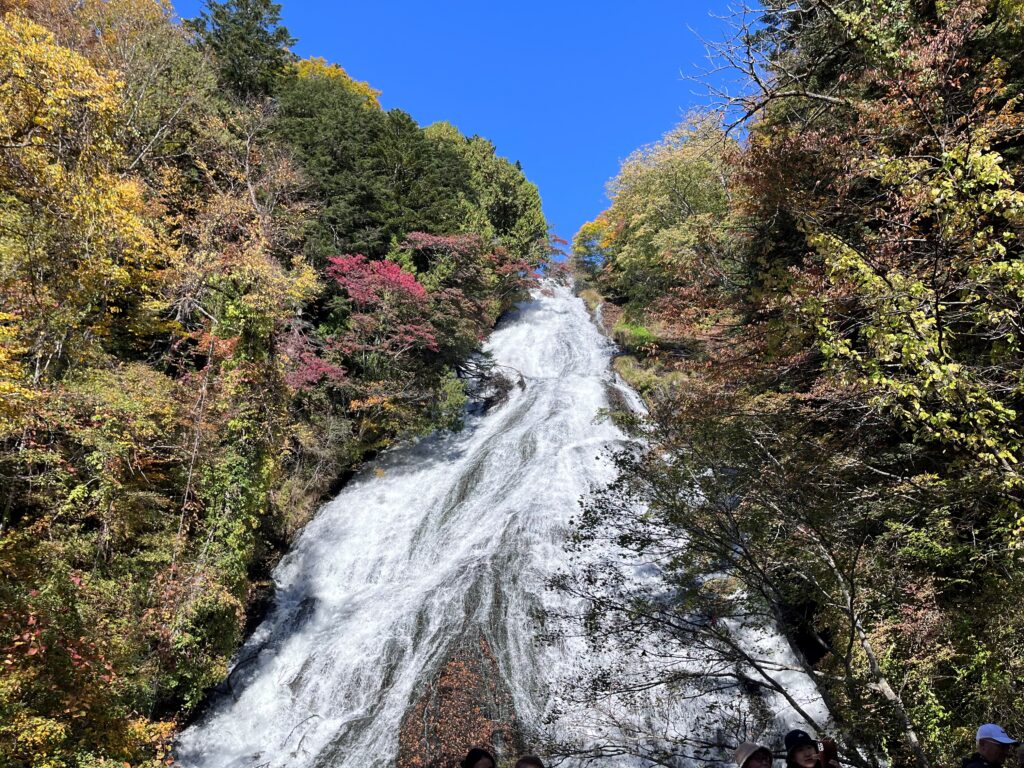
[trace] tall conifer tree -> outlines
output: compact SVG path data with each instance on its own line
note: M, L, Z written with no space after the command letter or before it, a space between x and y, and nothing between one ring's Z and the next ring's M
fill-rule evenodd
M227 0L220 2L209 0L205 10L193 23L204 43L216 56L221 84L241 98L263 97L272 94L294 57L288 48L297 41L281 23L281 5L267 0Z

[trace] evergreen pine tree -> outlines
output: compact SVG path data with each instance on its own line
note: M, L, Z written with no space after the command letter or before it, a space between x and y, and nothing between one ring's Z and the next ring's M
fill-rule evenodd
M203 42L216 56L221 84L243 99L270 95L294 58L288 48L297 41L280 22L281 5L270 0L226 0L222 2L208 0L206 10L193 23Z

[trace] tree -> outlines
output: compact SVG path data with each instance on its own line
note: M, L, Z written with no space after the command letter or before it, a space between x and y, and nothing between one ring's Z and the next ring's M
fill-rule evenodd
M904 588L914 577L914 556L899 545L906 504L942 507L942 492L917 484L905 474L908 457L866 430L841 431L842 414L824 414L776 395L754 396L725 392L711 380L693 379L687 389L662 394L642 443L614 456L620 477L586 504L573 543L582 551L581 568L556 583L587 602L586 612L569 627L582 621L594 646L610 644L629 655L645 657L583 680L584 699L661 688L665 695L699 698L727 688L735 690L713 709L727 735L721 742L699 744L705 758L749 738L772 740L780 723L758 712L758 704L771 713L787 708L814 730L836 734L849 761L857 765L882 765L891 755L878 733L900 734L924 757L913 709L901 696L903 682L890 678L891 627L879 628L875 612L879 604L902 603L907 631L917 615L934 618L930 589L908 594ZM730 697L744 691L749 711L729 732ZM824 698L829 716L819 719L808 705L807 687ZM780 655L770 637L784 632L794 651ZM639 563L658 577L637 580L632 574ZM949 638L933 634L931 650L938 654ZM937 530L934 541L952 549L958 546ZM963 557L962 548L946 556ZM656 728L648 738L658 743Z
M497 155L495 146L485 138L477 136L466 138L450 123L439 122L427 127L425 132L429 139L440 146L452 149L469 164L474 196L466 201L469 212L470 229L487 237L492 235L515 259L536 261L542 256L544 243L547 233L538 190L523 174L521 166Z
M320 67L310 67L282 89L275 134L294 149L295 155L314 187L312 193L319 205L319 215L307 229L305 251L318 266L339 253L360 253L376 259L385 255L392 244L414 230L440 234L461 229L465 211L464 200L472 197L468 167L452 150L434 145L408 115L397 110L383 112L375 107L371 98L351 87L350 81Z
M1019 38L1019 13L1004 3L824 2L767 3L738 15L739 35L719 48L722 64L749 79L748 88L724 104L749 131L740 157L728 151L721 194L727 227L689 228L700 218L675 216L687 185L665 184L643 152L619 177L606 233L584 233L583 249L609 242L602 284L697 340L670 368L686 385L653 387L651 448L623 465L624 479L584 522L584 539L591 519L620 524L626 550L666 554L661 563L672 593L620 594L596 629L629 640L633 627L667 626L666 647L678 650L708 634L675 620L688 610L726 616L751 606L789 637L806 672L817 680L850 759L927 764L950 762L969 747L975 723L996 717L1011 725L1024 721L1012 681L1019 675L1016 604L1021 594L1019 467L1021 426L1019 292L1021 73L1010 39ZM613 282L629 268L645 286Z
M269 495L281 457L288 398L276 352L276 336L319 287L295 250L296 178L285 157L266 141L264 107L213 110L207 89L213 81L157 3L80 4L59 22L66 40L82 40L92 59L58 42L50 31L18 14L6 14L0 27L0 103L0 280L1 286L0 383L5 395L0 420L0 650L9 673L0 689L0 752L16 766L42 759L64 767L107 759L136 762L162 753L170 729L160 718L168 709L195 707L207 686L219 677L238 636L251 567L259 561L272 524ZM80 29L105 29L101 44ZM204 546L193 550L193 534L203 535ZM186 77L197 99L182 94Z
M26 385L25 372L19 357L27 350L19 345L18 338L17 317L9 313L0 313L0 396L0 439L5 439L14 432L21 423L22 417L32 393ZM4 523L0 528L6 527Z
M607 239L608 227L602 215L598 218L583 225L573 238L572 247L572 263L573 271L591 283L596 280L608 257L605 252L609 243Z
M0 19L0 665L0 763L10 768L164 764L174 729L224 676L252 605L265 595L275 560L345 472L400 437L460 424L467 393L458 374L501 310L530 283L530 265L468 231L467 206L476 206L468 165L454 148L434 144L405 113L380 111L376 91L319 58L292 64L276 4L214 2L190 35L163 0L23 0ZM373 255L339 257L338 243L366 243ZM419 258L424 272L402 269Z
M602 288L624 302L633 302L638 311L676 288L689 285L694 279L705 279L722 250L728 210L729 157L736 146L725 136L715 115L696 115L678 125L659 142L632 153L608 187L612 205L577 235L578 260L595 274L600 263Z
M322 57L310 57L296 62L295 69L297 78L317 77L337 80L346 88L355 94L365 99L367 104L378 109L382 108L378 98L382 92L371 87L368 83L354 80L341 65L329 63Z
M205 11L192 22L205 47L214 54L221 84L241 99L264 97L275 93L294 58L289 49L296 41L280 23L281 5L267 0L209 0Z
M116 139L121 106L116 79L95 69L85 58L57 44L48 30L10 13L0 23L0 72L8 73L7 86L0 93L0 198L4 202L0 219L0 285L3 289L3 311L19 314L20 335L30 357L30 375L34 386L58 377L70 367L131 344L122 332L145 334L154 328L154 276L167 257L167 243L145 215L144 191L136 179L115 173L123 155Z

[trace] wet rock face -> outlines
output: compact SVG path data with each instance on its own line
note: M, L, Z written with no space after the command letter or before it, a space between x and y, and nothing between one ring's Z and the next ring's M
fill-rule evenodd
M430 682L402 721L399 738L398 768L455 768L471 747L484 747L499 759L513 754L521 748L521 740L511 698L501 678L496 660L490 647L481 634L460 644L450 655L434 680Z

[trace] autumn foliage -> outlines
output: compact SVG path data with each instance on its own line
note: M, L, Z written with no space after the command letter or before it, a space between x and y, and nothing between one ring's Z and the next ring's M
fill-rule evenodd
M615 363L652 403L651 451L620 457L624 478L598 499L584 518L581 541L601 542L619 520L622 545L664 562L680 587L674 616L722 616L780 627L830 708L832 719L812 726L839 735L847 759L854 764L950 764L971 750L976 724L997 719L1011 731L1024 729L1019 697L1020 501L1022 410L1020 384L1021 132L1021 18L1019 4L999 2L926 3L808 2L767 4L737 16L741 34L715 48L723 66L747 79L747 90L722 95L723 113L690 121L627 160L610 189L612 206L577 235L573 256L584 288L617 303L621 318L612 330L629 352ZM729 664L749 664L719 624L679 623L666 631L661 594L639 602L624 589L594 615L595 632L654 634L668 648L712 644ZM748 722L730 738L772 739L772 725ZM644 519L629 513L638 503L651 511ZM566 587L586 593L585 580Z
M153 0L27 1L0 5L0 300L0 767L61 768L164 764L174 730L224 675L253 603L265 597L269 567L339 476L377 449L439 426L458 428L465 399L465 372L459 369L501 312L522 297L545 253L546 228L535 187L490 145L447 132L442 142L401 112L381 110L376 91L323 59L296 60L274 3L211 3L201 21L179 25L167 4ZM321 162L322 133L339 125L347 138L334 143L336 165ZM516 214L492 220L482 197L497 210L519 205ZM504 185L498 190L482 169L501 170ZM352 242L372 245L365 256L350 255Z

